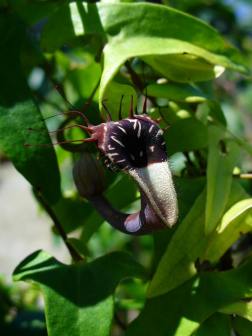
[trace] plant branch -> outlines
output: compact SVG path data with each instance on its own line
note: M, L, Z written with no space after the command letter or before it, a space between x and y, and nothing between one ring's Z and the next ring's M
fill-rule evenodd
M67 240L68 239L63 227L60 222L55 213L46 200L41 193L37 190L35 190L35 194L40 203L52 220L58 232L67 248L72 258L75 262L82 261L83 259L71 245Z

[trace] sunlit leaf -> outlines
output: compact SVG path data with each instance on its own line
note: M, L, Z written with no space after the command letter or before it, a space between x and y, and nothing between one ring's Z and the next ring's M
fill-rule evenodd
M147 95L159 98L165 98L176 101L184 101L190 103L194 103L201 102L206 100L206 96L198 89L189 84L170 83L167 83L163 84L152 84L148 85L146 89L147 91Z
M234 315L234 314L242 317L252 322L252 301L247 301L249 302L244 301L241 301L228 305L224 307L219 310L220 312L225 314Z
M170 240L168 245L159 263L148 289L148 296L152 297L163 294L175 288L196 274L195 262L197 258L206 259L205 254L208 248L208 244L213 240L214 243L215 241L214 237L211 241L212 236L206 236L204 230L204 218L206 195L205 189L197 198L186 216L182 221ZM226 205L227 209L239 200L246 198L247 195L243 188L233 181L231 189L230 196ZM234 242L229 240L227 243L228 247ZM209 260L211 254L209 252ZM224 248L221 252L224 253Z
M216 227L222 215L228 200L230 190L232 181L232 174L238 157L239 149L235 142L230 141L228 142L223 139L224 136L222 131L218 128L214 126L209 126L209 148L207 172L207 190L206 211L205 230L207 234L211 233Z
M154 69L167 78L177 82L184 83L200 81L205 81L213 79L217 76L215 69L212 64L199 57L185 53L181 54L175 53L171 55L159 56L147 56L143 57L143 60L154 68ZM222 71L226 70L223 66Z
M160 70L168 76L178 81L207 80L214 77L216 65L226 68L232 68L239 71L246 71L240 56L236 50L228 45L218 34L215 30L203 22L184 13L165 6L143 3L102 3L92 4L81 2L73 2L66 6L62 6L49 20L43 33L43 47L50 50L60 47L64 44L78 40L81 41L81 37L94 34L99 35L105 46L103 50L104 58L104 68L101 83L100 97L101 101L108 85L124 62L133 57L143 57L145 61L156 68L163 62L165 66ZM186 63L186 70L181 70ZM175 61L182 58L184 62Z
M196 272L194 261L205 242L204 231L204 217L205 199L206 195L205 190L198 196L190 211L181 223L175 233L172 237L166 250L159 264L148 289L148 296L151 297L163 294L171 290L192 277Z
M204 254L202 258L213 262L217 261L225 252L241 235L246 233L252 230L252 198L248 199L242 200L232 206L224 215L216 232L213 233L210 238L206 249Z
M135 336L140 335L143 329L146 336L189 336L198 329L200 325L214 313L223 307L232 303L236 302L240 299L245 299L250 297L252 293L252 263L251 259L247 263L238 268L224 272L213 272L203 273L197 277L195 277L181 286L163 295L148 299L144 308L136 320L133 321L126 333L127 336Z

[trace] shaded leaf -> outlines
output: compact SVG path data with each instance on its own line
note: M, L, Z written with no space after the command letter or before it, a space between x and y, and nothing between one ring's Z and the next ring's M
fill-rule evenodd
M176 122L170 126L168 130L165 134L165 138L169 155L179 152L190 151L207 147L208 143L208 138L207 127L201 122L195 118L185 118L187 119L182 119Z
M206 103L209 109L209 114L213 119L218 121L219 122L223 125L226 126L227 123L226 120L224 113L220 105L217 101L211 100L210 100Z
M10 0L11 5L21 18L25 21L30 25L37 23L39 20L43 19L57 10L58 6L58 5L57 1L45 1L41 2L35 1L31 2L30 0ZM62 3L67 1L63 0L62 2Z
M77 253L79 255L84 259L89 255L89 252L86 245L84 245L82 241L80 239L74 238L68 238L67 241L73 248Z
M194 336L230 336L231 334L231 325L229 317L226 316L221 314L215 313L215 314L205 321L193 335Z
M251 322L239 317L237 317L233 319L232 324L236 332L238 332L239 336L251 336L252 332L252 322Z
M13 16L2 14L0 20L1 53L0 58L0 76L5 84L1 86L0 97L0 147L4 152L13 162L16 168L35 188L40 190L45 197L52 203L56 202L60 195L60 178L55 153L53 147L43 147L37 146L43 144L51 144L51 141L39 110L33 101L25 80L23 76L19 58L22 45L25 39L25 27ZM39 130L38 132L28 132L29 127ZM28 143L32 146L28 148L23 145Z
M14 272L14 280L32 280L40 285L45 299L47 328L49 336L57 336L64 335L67 329L67 333L73 336L87 335L94 336L102 335L107 336L109 333L113 316L113 294L116 287L122 279L130 277L143 277L143 268L138 264L127 254L120 252L109 254L94 261L86 264L82 262L72 265L65 265L59 262L45 252L39 251L29 256L18 266Z
M57 216L66 233L72 232L79 227L85 224L86 219L92 214L93 208L89 203L75 197L68 197L70 198L61 197L58 202L54 204L53 209Z

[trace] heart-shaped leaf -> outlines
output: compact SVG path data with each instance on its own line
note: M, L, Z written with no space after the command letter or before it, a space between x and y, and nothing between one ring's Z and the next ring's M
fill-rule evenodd
M144 273L142 267L138 264L127 254L120 252L109 254L90 263L81 262L73 265L66 265L59 262L45 252L39 251L29 256L18 266L14 272L14 280L32 280L39 284L42 290L45 299L47 328L49 336L59 336L67 333L73 336L87 335L94 336L106 336L109 334L113 317L113 294L117 285L122 279L130 277L142 277Z
M46 50L54 50L67 43L83 44L83 36L99 36L103 46L104 66L101 82L100 93L100 101L102 101L108 85L125 61L135 57L143 58L147 63L167 77L177 81L188 82L195 80L207 80L216 76L216 65L220 68L231 68L238 71L247 72L239 53L220 37L217 31L198 19L184 13L165 6L145 3L101 3L93 4L77 1L61 7L55 14L50 17L43 32L42 45ZM217 71L217 76L221 72Z

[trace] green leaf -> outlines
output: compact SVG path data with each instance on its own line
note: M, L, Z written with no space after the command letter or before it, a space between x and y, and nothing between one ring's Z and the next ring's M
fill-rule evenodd
M94 209L89 203L82 200L76 197L61 197L55 205L54 203L53 209L57 216L66 233L71 232L75 230L79 227L85 224L86 219L90 216Z
M146 89L147 91L147 95L150 96L160 98L164 98L171 99L171 100L184 102L191 103L198 103L206 100L206 96L197 88L189 84L169 83L165 83L163 84L152 84L148 85Z
M226 126L227 123L226 120L224 113L220 105L221 104L216 101L212 100L208 100L210 101L207 101L207 105L209 109L209 116L223 125Z
M232 136L234 140L237 144L251 156L252 156L252 145L248 143L248 140L246 139L241 138L236 136L237 135L232 134L229 130L229 132Z
M252 330L252 323L242 318L238 317L237 317L233 319L232 324L235 330L239 335L240 336L251 336Z
M241 235L246 233L252 230L252 199L250 198L248 199L242 200L233 205L224 215L216 232L213 232L209 240L207 247L203 256L202 257L203 260L208 260L212 262L216 262L225 252Z
M40 190L50 203L55 203L60 196L60 178L55 153L53 147L41 147L40 144L52 144L40 113L32 98L23 75L19 59L21 50L22 43L25 39L25 27L13 16L5 14L0 17L0 43L1 47L0 64L0 76L4 84L1 86L0 97L0 148L13 162L16 168L35 188ZM39 130L37 132L29 132L28 127ZM27 143L31 145L29 148L24 146Z
M171 125L165 134L165 138L169 155L179 152L190 151L207 147L208 143L208 138L207 127L201 122L195 118L185 118L187 119L182 119L178 121Z
M181 286L163 295L154 298L148 299L143 310L137 318L132 323L126 332L126 336L134 336L141 335L141 331L145 330L145 336L189 336L198 329L201 324L213 314L223 307L239 300L238 298L242 299L249 298L252 293L252 260L250 259L247 263L236 269L224 272L213 272L203 273L199 276L190 280Z
M76 50L68 57L71 59L64 59L62 53L56 53L58 63L62 63L67 61L70 62L65 70L66 74L64 80L64 85L65 91L68 97L71 97L71 100L76 101L81 100L79 99L85 100L89 98L95 88L96 88L101 76L101 65L95 61L94 57L89 53L84 51ZM98 100L98 89L93 100Z
M240 301L232 304L228 305L224 307L219 310L220 312L225 314L234 315L234 314L242 317L252 322L252 301L247 302L245 301Z
M214 231L223 213L228 200L230 190L232 181L232 175L238 155L239 149L235 142L231 141L228 142L223 139L224 136L222 131L218 128L214 126L209 126L209 147L207 171L207 191L205 231L208 234Z
M54 50L69 42L77 41L81 42L80 37L95 35L100 37L104 45L103 53L104 59L104 68L101 81L100 100L102 100L107 87L121 66L129 59L135 57L144 58L147 63L159 68L160 62L166 66L162 69L168 77L171 76L177 80L188 81L202 79L207 80L213 77L216 67L231 68L238 71L247 72L239 53L220 37L217 31L198 19L184 13L165 6L143 3L101 3L93 4L77 1L61 7L48 21L43 32L42 45L48 50ZM195 73L196 78L192 78Z
M196 199L203 190L205 186L205 177L201 177L197 178L174 178L175 187L179 196L178 199L179 217L179 221L183 220L184 218L191 209ZM160 260L166 249L173 234L175 229L176 231L176 226L169 230L157 232L153 234L154 244L154 252L153 263L152 267L155 268Z
M188 213L189 213L193 206L193 205L197 198L201 193L204 189L206 184L206 179L204 176L192 178L182 177L175 177L174 175L174 181L175 187L179 196L178 198L179 212L179 219L181 222Z
M104 102L106 106L110 112L113 120L118 120L119 118L119 111L120 103L123 95L122 106L122 117L124 118L129 116L130 107L131 101L131 97L133 97L133 110L136 105L137 101L137 97L136 92L133 87L124 84L120 84L114 81L112 81L108 86L105 93L104 94Z
M139 4L115 4L108 11L108 7L97 7L102 11L101 19L106 35L109 35L109 41L104 50L104 70L102 75L100 96L102 97L106 87L124 62L133 57L138 57L143 58L146 62L155 67L162 63L166 67L162 67L162 73L179 82L182 75L182 81L189 81L206 78L205 80L213 77L214 69L215 65L233 68L237 70L242 70L243 66L239 66L236 61L232 62L231 59L236 59L235 52L228 47L227 43L223 41L216 31L199 20L188 15L168 7L161 6L150 4ZM183 64L187 63L186 72L178 71L172 74L172 69L175 61L177 65L176 70L182 70ZM196 73L195 68L196 64L201 69L200 78L192 78L191 76ZM74 16L80 15L76 10ZM189 72L190 67L194 70ZM180 58L180 64L177 63Z
M230 336L231 334L231 325L229 317L221 314L215 313L200 326L198 330L194 333L193 332L193 336Z
M204 103L198 105L196 112L196 117L205 124L207 125L209 121L210 120L222 125L222 127L227 125L223 110L222 109L220 105L217 101L211 100L210 99L203 102Z
M196 272L195 266L194 264L197 258L201 258L203 260L207 259L204 255L211 241L212 236L206 236L204 231L206 194L206 190L203 190L192 206L190 211L182 221L169 242L166 250L161 259L148 289L148 296L152 297L163 294L182 284L184 282L192 277ZM247 195L238 183L233 182L231 189L230 196L227 204L227 208L243 198L247 197ZM229 240L231 245L234 242ZM227 245L224 245L226 250ZM222 251L224 254L224 248Z
M88 246L85 246L81 240L76 238L68 238L67 241L80 256L85 260L86 257L89 256L89 251L87 247Z
M152 297L163 294L178 286L196 274L196 270L194 265L194 261L197 257L204 244L205 240L203 228L205 203L206 192L204 190L197 198L191 209L191 210L181 223L172 237L166 250L159 264L148 289L148 297Z
M42 3L39 1L35 1L31 2L30 0L10 0L11 5L21 18L30 25L36 24L39 20L43 19L49 15L51 15L58 7L58 3L53 1L54 2L48 1L43 1ZM62 3L67 1L63 0L62 2Z
M143 268L138 264L128 255L121 252L117 252L107 255L87 264L82 262L72 265L66 265L59 262L45 252L39 251L29 256L18 266L14 272L14 280L32 280L39 284L42 290L44 296L46 308L45 307L48 333L51 336L60 336L66 333L73 336L87 335L94 336L107 336L110 330L113 317L113 294L117 285L122 279L130 277L143 277Z
M213 65L201 58L193 55L187 54L182 54L172 53L172 55L159 56L146 56L142 59L158 72L162 75L169 79L177 82L184 83L199 81L205 81L213 79L222 73L225 69L224 67L214 68Z

